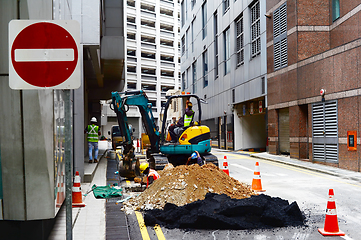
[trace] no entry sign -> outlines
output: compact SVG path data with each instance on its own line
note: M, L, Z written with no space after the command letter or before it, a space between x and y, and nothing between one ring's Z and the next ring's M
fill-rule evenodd
M79 40L80 38L80 27L78 22L73 20L40 21L24 20L12 20L9 24L9 85L11 89L72 89L79 88L81 81Z

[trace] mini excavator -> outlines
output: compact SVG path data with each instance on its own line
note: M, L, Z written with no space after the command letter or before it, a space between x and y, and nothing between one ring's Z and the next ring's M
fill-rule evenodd
M127 112L130 106L135 106L139 109L144 127L151 143L146 152L147 160L151 168L158 170L163 169L166 164L171 163L175 166L186 164L188 158L194 151L198 151L202 158L207 163L212 163L218 166L218 158L211 153L211 138L209 126L201 125L201 105L204 101L194 94L186 94L167 96L167 101L164 106L163 122L161 132L156 124L152 111L152 105L148 100L146 93L142 90L136 91L112 92L112 98L111 109L115 111L117 118L121 134L125 138L121 144L123 148L123 156L119 165L119 175L123 177L134 177L139 175L139 159L135 158L133 142L128 125ZM198 115L198 121L191 123L189 127L184 127L178 138L177 142L167 141L165 136L167 131L166 126L167 115L168 109L171 104L173 99L179 99L197 102L198 109L195 114Z

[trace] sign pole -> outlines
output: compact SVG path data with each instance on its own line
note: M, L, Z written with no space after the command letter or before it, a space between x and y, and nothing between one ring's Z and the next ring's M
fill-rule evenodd
M65 132L65 168L66 196L66 240L72 240L72 183L71 160L71 146L72 148L71 139L71 133L72 129L71 122L71 111L70 90L68 89L63 90L64 94L64 100L65 120L65 124L64 128Z

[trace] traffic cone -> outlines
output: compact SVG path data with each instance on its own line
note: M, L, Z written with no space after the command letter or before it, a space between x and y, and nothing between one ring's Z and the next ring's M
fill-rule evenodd
M63 202L65 198L64 189L63 177L63 173L60 173L59 171L58 176L58 183L57 194L57 198L56 207L59 208L61 207Z
M254 176L252 181L252 185L251 189L255 191L262 192L266 191L262 189L261 178L259 164L259 162L256 162L255 167Z
M224 172L228 175L229 175L229 171L228 167L227 158L228 157L224 156L223 166L223 170L222 168L223 172Z
M333 189L329 189L329 199L327 203L326 217L325 220L324 228L319 228L318 231L324 236L343 236L346 234L345 233L339 230L337 215L336 210L336 206L334 198L334 193Z
M74 180L72 191L72 207L85 207L85 203L82 202L81 184L80 183L80 176L78 171L76 171L76 174Z

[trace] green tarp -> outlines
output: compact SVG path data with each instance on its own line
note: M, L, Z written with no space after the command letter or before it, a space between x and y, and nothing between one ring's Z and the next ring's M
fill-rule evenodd
M107 185L109 186L96 186L95 183L92 187L94 196L96 198L109 198L118 197L122 196L122 191L121 187L117 186L113 186Z

